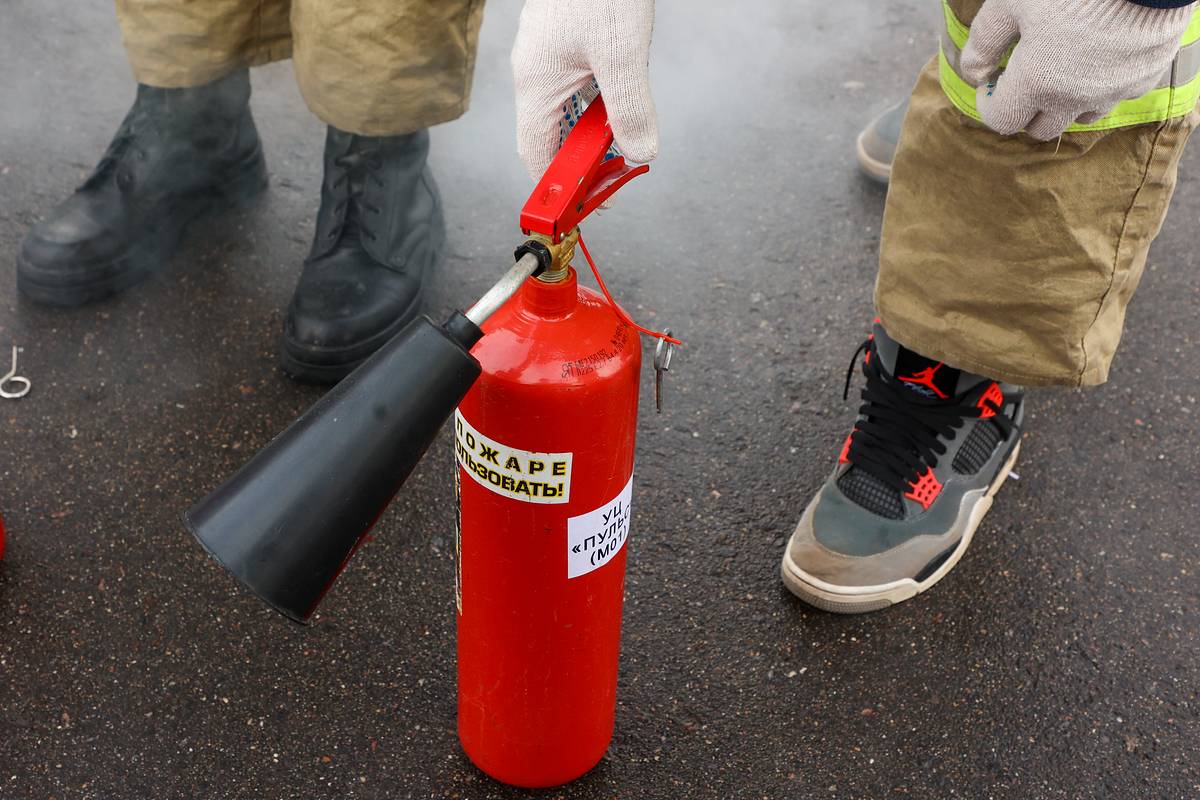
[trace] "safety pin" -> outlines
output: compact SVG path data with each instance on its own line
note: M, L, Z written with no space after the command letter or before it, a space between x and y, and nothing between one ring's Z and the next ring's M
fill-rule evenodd
M18 399L24 397L31 390L31 381L27 378L16 374L17 364L18 347L14 344L12 350L12 365L10 371L0 379L0 398L9 399ZM13 383L22 387L12 392L5 388Z

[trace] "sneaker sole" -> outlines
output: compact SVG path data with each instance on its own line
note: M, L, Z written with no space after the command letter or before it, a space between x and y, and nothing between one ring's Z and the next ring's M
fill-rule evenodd
M190 199L177 224L160 228L155 236L144 237L135 242L126 253L111 261L92 267L85 281L63 282L59 274L42 269L19 254L17 258L17 286L22 295L41 305L63 308L73 308L100 301L119 294L166 268L189 225L207 214L233 209L245 208L252 204L268 186L267 172L260 145L249 157L250 163L232 182L197 194Z
M890 182L891 164L880 161L869 155L864 146L865 132L859 134L856 140L856 149L858 165L863 174L872 180L886 185Z
M820 580L804 572L790 557L790 547L785 551L781 565L781 576L784 584L793 594L813 606L833 613L854 614L879 610L912 598L933 586L954 568L967 550L980 523L991 507L995 496L1010 474L1016 463L1022 445L1019 441L986 494L978 500L971 512L966 529L958 544L941 565L928 577L921 581L907 578L881 585L852 587L837 586Z

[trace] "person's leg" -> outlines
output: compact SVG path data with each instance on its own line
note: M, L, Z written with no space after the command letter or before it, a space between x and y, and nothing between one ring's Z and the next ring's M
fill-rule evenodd
M299 87L311 110L326 123L342 131L364 136L385 137L410 133L458 118L466 111L472 83L476 48L483 10L483 0L364 0L351 4L295 0L292 19L295 42L294 66Z
M296 0L293 11L294 63L300 89L313 112L328 124L322 197L313 245L285 319L282 358L285 370L294 377L323 383L340 379L420 313L426 285L444 239L444 226L436 187L427 166L429 126L459 117L467 107L483 0L366 0L349 6L312 0Z
M1090 385L1104 382L1119 339L1127 304L1141 276L1149 246L1162 224L1174 186L1179 158L1199 117L1193 112L1163 122L1090 132L1067 132L1060 141L1043 143L1024 136L1001 137L959 112L940 89L933 64L919 78L896 154L882 228L876 307L890 335L921 353L979 373L1027 385Z
M137 83L160 88L183 88L203 85L241 69L290 57L292 49L288 0L206 0L199 2L184 0L116 0L116 8L130 65Z
M1184 144L1198 120L1183 68L1171 70L1175 85L1112 116L1104 129L1068 131L1058 142L999 136L970 117L974 94L954 79L953 37L946 37L942 58L925 67L914 90L895 153L882 233L876 304L880 317L864 363L863 406L834 473L806 510L783 556L782 579L791 591L816 606L843 612L867 611L900 602L932 586L957 563L1015 460L1023 422L1023 385L1086 385L1104 381L1119 338L1126 306L1140 278L1148 249L1165 216ZM949 21L960 38L982 0L952 0Z
M168 263L188 221L207 211L250 199L266 186L266 173L260 144L248 103L251 90L246 66L288 55L287 0L247 3L238 0L211 0L202 4L175 0L118 0L117 8L132 69L138 81L136 99L102 160L82 186L28 233L17 260L19 288L28 298L51 305L73 306L110 296L132 285Z

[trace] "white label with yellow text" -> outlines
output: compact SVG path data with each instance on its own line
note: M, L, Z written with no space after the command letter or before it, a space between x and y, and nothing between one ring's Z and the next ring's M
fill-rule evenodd
M631 517L631 507L633 475L623 489L614 499L594 510L568 519L568 578L574 578L588 573L608 563L623 547L628 535Z
M454 421L456 460L476 482L496 493L520 501L542 504L563 504L569 502L571 475L572 453L557 453L525 451L502 444L482 434L467 422L456 408Z

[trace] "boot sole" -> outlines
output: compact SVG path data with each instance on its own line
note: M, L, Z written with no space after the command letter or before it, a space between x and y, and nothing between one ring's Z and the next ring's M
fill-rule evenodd
M190 196L186 199L175 223L160 228L155 235L137 240L124 255L90 269L86 281L64 282L59 274L41 269L19 254L17 260L17 286L22 295L39 304L62 308L78 307L112 297L165 269L178 246L188 225L207 214L228 209L244 208L252 204L268 186L268 176L260 144L248 157L249 165L241 168L237 177L231 182Z
M806 573L790 558L790 547L785 551L781 565L781 577L784 584L793 594L813 606L832 613L855 614L878 610L912 598L933 586L954 568L967 550L979 525L992 506L994 497L1009 476L1017 461L1021 445L1019 441L984 496L977 501L971 512L966 529L958 543L941 565L923 580L907 578L881 585L848 587L829 584Z
M867 177L876 182L886 185L890 182L891 164L877 160L868 154L864 145L865 132L859 134L856 140L856 151L858 164L862 173Z
M369 344L360 343L338 350L317 350L311 347L296 345L285 337L280 355L282 368L289 377L301 382L319 384L335 384L351 373L389 340L420 315L424 305L424 289L416 300L385 329L368 340ZM322 361L312 361L312 356L319 351ZM365 351L366 355L356 355Z

